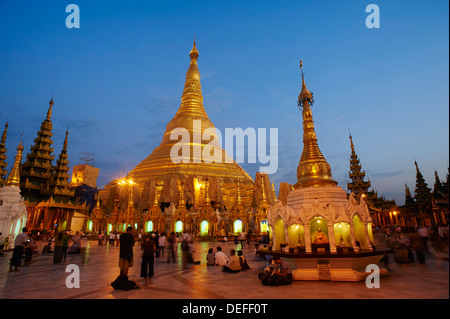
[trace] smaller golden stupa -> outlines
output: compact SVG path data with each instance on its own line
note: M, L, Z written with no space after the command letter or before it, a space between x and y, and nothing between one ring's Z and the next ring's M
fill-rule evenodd
M295 189L303 187L329 185L337 185L337 182L332 179L331 168L322 154L317 143L317 137L314 128L314 123L311 108L314 102L313 93L308 90L305 83L302 60L300 64L302 79L302 88L298 98L298 107L302 110L303 124L303 142L304 146L300 161L297 170L297 182L294 186Z

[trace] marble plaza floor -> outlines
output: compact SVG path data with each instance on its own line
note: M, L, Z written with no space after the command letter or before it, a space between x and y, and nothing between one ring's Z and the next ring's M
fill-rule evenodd
M181 249L176 263L167 264L166 257L155 259L155 275L151 286L143 287L140 275L141 251L139 247L134 248L135 266L130 269L129 276L139 284L142 288L129 291L118 291L113 289L110 284L119 274L118 261L119 247L98 246L96 242L84 242L86 247L84 255L68 255L66 261L58 265L53 265L52 261L53 255L40 255L43 243L39 243L39 253L34 255L31 264L19 268L20 272L9 272L9 262L12 252L8 252L6 257L0 257L0 299L7 299L356 299L449 299L449 261L442 261L442 267L437 267L437 260L427 252L427 265L423 267L417 264L397 265L390 254L390 276L380 278L380 288L367 288L364 281L359 282L296 281L290 286L270 287L262 286L256 274L264 268L264 262L253 260L253 247L244 249L244 253L252 269L238 274L223 273L216 267L206 267L206 255L209 248L216 248L219 244L228 255L230 250L237 247L234 243L204 242L196 242L194 259L202 261L200 265L195 265L188 269L183 269L181 262ZM66 270L68 264L77 264L80 270L80 288L66 288L66 279L69 274Z

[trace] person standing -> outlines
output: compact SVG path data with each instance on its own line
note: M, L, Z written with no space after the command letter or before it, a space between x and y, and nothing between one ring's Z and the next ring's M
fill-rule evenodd
M65 262L67 255L68 248L70 237L66 230L63 234L63 240L62 251L63 259Z
M62 262L63 256L63 241L64 233L62 232L58 232L55 239L55 245L53 257L53 264L58 264Z
M166 238L164 232L163 232L159 238L158 241L158 252L160 257L163 257L164 255L164 249L166 245Z
M178 248L178 242L174 232L171 232L170 236L168 240L169 246L168 244L169 249L167 263L170 263L172 260L175 264L176 260L176 252Z
M133 266L133 248L135 241L133 235L132 236L133 227L129 226L127 229L126 233L121 234L119 238L120 245L119 260L119 266L121 274L128 275L128 269Z
M155 248L156 250L155 244L151 236L147 235L146 237L145 235L144 241L142 245L143 251L141 267L141 277L143 277L145 281L145 285L151 285L151 279L154 275L154 258Z
M158 256L159 258L159 237L160 237L157 231L155 231L153 238L155 245L156 249L155 253L157 258Z
M109 236L109 242L110 246L114 246L115 235L112 231Z
M15 246L14 248L12 257L10 261L10 266L9 270L10 272L15 271L15 272L19 271L18 268L21 264L21 261L25 246L28 241L27 228L25 227L23 228L22 229L22 233L16 236L15 242ZM14 266L14 270L12 269Z
M425 261L426 263L425 256L425 249L424 242L419 233L418 232L414 232L409 235L409 237L410 247L415 251L417 259L422 266L425 266Z

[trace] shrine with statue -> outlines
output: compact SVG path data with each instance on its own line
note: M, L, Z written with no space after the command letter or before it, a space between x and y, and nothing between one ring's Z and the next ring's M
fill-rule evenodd
M268 211L268 222L272 232L272 244L270 254L280 254L296 265L293 276L297 280L319 280L324 268L328 268L329 276L324 277L334 280L357 281L366 277L365 266L369 264L377 264L382 256L382 251L373 250L372 220L363 196L357 199L352 192L349 196L332 178L331 169L319 148L315 131L311 107L314 103L313 95L306 87L303 71L303 66L301 61L302 79L302 86L298 101L298 105L302 112L303 124L303 150L297 170L297 183L292 186L285 198L270 207ZM385 268L381 273L386 274Z

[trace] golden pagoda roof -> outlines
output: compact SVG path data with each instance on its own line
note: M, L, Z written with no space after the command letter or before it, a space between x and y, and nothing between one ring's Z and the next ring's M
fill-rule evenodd
M171 175L175 177L186 176L203 176L229 178L236 180L247 181L253 184L253 179L235 162L231 159L221 147L213 124L206 113L203 103L203 98L201 89L200 74L197 62L199 55L194 39L194 44L190 54L190 62L189 67L186 73L186 78L179 108L172 120L168 123L160 145L154 149L152 153L140 163L128 174L127 178L132 178L142 188L145 182L152 178ZM179 140L171 140L171 134L178 128L189 131L190 140L188 145L190 150L189 157L182 157L180 163L174 163L171 158L171 150L176 144L181 143ZM217 157L221 162L205 163L198 155L203 153L204 147L208 144L221 152ZM204 139L203 133L206 129L213 134L207 134L208 138ZM201 143L193 143L198 140ZM226 158L228 162L224 162Z

